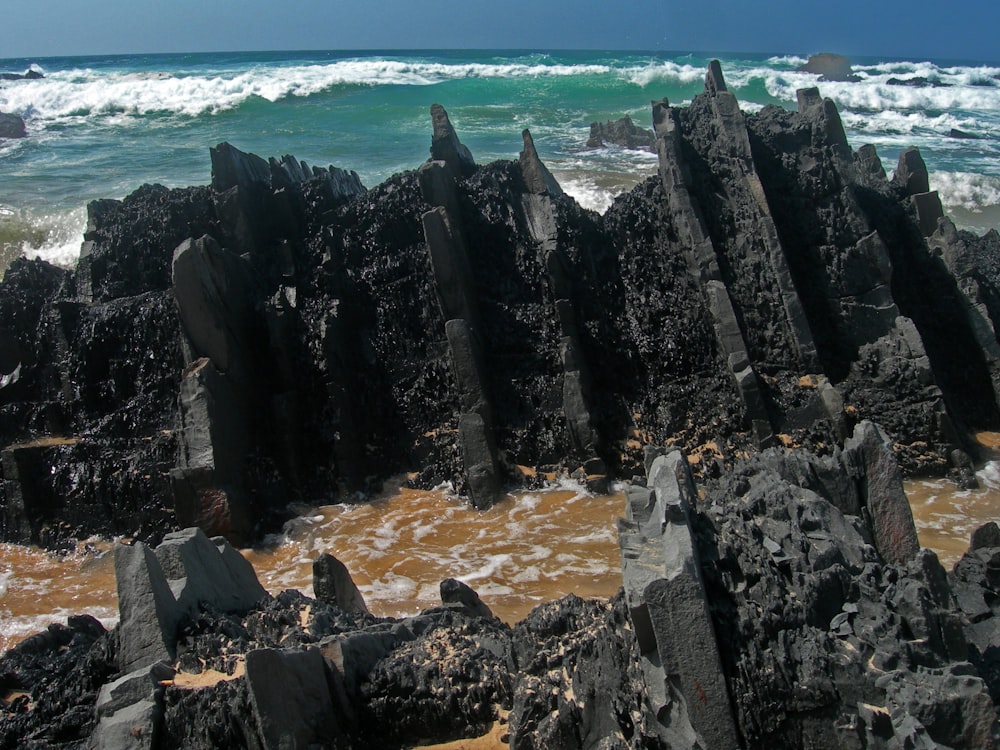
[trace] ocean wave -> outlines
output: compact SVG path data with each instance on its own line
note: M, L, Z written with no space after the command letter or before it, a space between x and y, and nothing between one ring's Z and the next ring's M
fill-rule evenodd
M960 115L950 112L931 114L917 111L911 112L903 112L895 110L884 110L875 112L844 110L840 114L845 128L871 133L902 134L926 132L943 135L954 129L982 136L990 135L995 127L981 119L970 115Z
M76 69L52 73L44 79L0 88L0 110L18 112L28 119L42 122L84 115L141 115L165 113L191 117L234 109L254 96L273 102L289 97L306 97L341 86L374 86L385 85L426 86L457 79L529 78L606 75L614 69L604 64L445 63L375 59L338 61L330 64L270 66L201 72L168 73L160 71L107 73L90 69Z
M26 210L0 205L0 273L15 258L22 255L32 258L40 258L56 265L67 267L74 266L79 256L86 219L85 209L81 208L63 212L37 213Z
M1000 206L1000 176L963 172L934 172L929 175L931 188L938 191L943 205L949 211L960 208L976 214Z
M619 75L625 80L631 83L645 88L655 83L678 83L684 85L689 85L697 83L703 80L705 75L705 68L701 65L682 64L671 61L657 61L641 66L631 66L621 69Z

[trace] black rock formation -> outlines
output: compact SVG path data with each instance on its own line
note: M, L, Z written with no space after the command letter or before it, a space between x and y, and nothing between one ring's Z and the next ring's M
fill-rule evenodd
M346 170L313 168L288 156L267 161L223 143L211 150L212 185L172 190L147 184L122 201L93 201L79 264L72 272L21 259L0 282L0 441L3 447L2 538L58 545L95 532L155 541L172 528L194 525L239 542L275 525L297 497L359 500L404 470L422 488L450 482L478 508L491 506L505 486L550 470L583 477L593 486L638 472L647 446L677 445L694 457L699 480L733 466L739 454L782 443L830 453L866 418L882 425L905 472L970 474L974 430L1000 428L1000 352L993 321L1000 318L1000 271L992 255L997 239L958 232L945 216L916 149L905 151L891 183L872 147L851 151L835 106L815 89L799 91L798 112L773 107L745 116L714 62L702 93L687 108L653 103L653 125L660 172L616 200L603 217L582 209L562 190L525 131L520 159L477 166L441 106L432 107L432 160L368 191Z
M596 122L591 123L589 136L586 146L590 148L600 148L607 145L616 145L628 149L656 152L654 131L634 125L630 117L627 115L616 121L608 121L604 123Z

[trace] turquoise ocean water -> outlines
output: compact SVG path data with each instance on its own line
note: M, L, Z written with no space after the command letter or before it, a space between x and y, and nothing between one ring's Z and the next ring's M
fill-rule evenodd
M665 98L683 104L701 90L709 55L653 52L373 51L367 52L221 53L0 60L0 72L22 72L30 66L44 73L44 80L0 81L0 111L23 115L31 137L17 141L0 141L0 241L11 249L70 265L80 248L87 201L101 197L122 198L143 183L156 182L172 187L208 183L210 176L209 147L223 140L266 157L290 153L313 164L355 169L369 187L398 171L416 167L428 156L431 103L441 102L478 162L517 157L523 127L531 130L540 154L566 189L584 206L602 212L618 194L656 170L654 155L616 148L586 149L590 122L630 115L637 124L650 127L650 100ZM959 225L981 232L1000 223L1000 61L992 65L941 61L853 60L860 82L820 83L814 75L795 72L804 56L719 56L729 85L748 112L770 104L793 108L796 89L814 85L838 103L852 146L873 142L889 171L905 146L919 145L946 207ZM970 139L948 137L953 128L978 137ZM891 79L918 79L915 85L889 85Z

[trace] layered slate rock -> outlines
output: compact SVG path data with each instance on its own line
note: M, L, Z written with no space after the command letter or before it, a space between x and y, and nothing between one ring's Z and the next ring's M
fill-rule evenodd
M93 201L80 262L72 273L21 260L4 277L0 299L0 441L4 448L4 538L66 545L91 532L130 534L149 542L184 524L245 541L280 523L288 503L299 498L364 499L388 476L408 472L415 487L449 484L482 509L507 488L553 472L576 476L594 488L641 471L645 446L677 445L690 452L698 479L720 474L742 454L781 443L831 451L865 418L881 424L906 472L971 476L975 431L1000 427L996 335L1000 278L993 267L990 240L955 231L921 176L920 155L907 151L892 183L873 148L850 149L835 105L812 88L799 92L798 112L773 107L745 116L714 62L701 93L685 108L657 101L652 114L660 172L616 200L603 217L580 208L561 188L526 132L519 160L476 165L443 108L431 111L432 160L367 191L349 170L312 168L290 156L266 160L222 143L211 150L212 185L181 190L146 185L122 201Z
M702 499L692 493L686 459L677 451L652 462L648 487L628 492L627 520L620 523L624 581L650 701L657 713L660 734L670 747L768 747L889 748L930 742L949 747L993 747L996 712L990 697L995 675L991 659L970 648L972 633L986 634L994 628L987 578L977 571L995 550L987 548L1000 534L981 532L979 548L968 553L961 577L949 580L933 552L926 550L900 554L905 545L887 550L896 562L881 556L875 546L883 525L899 512L884 504L902 484L877 460L860 467L855 456L829 457L771 449L737 467L733 473L710 483ZM871 427L859 427L856 443L872 439L863 436ZM971 627L959 606L981 621Z

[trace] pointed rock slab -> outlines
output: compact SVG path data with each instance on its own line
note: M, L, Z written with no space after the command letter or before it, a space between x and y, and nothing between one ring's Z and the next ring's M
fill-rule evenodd
M682 742L682 734L673 734L688 723L699 737L698 743L683 746L728 749L739 748L739 741L699 563L697 549L690 524L690 505L696 496L686 459L678 450L655 458L649 467L647 500L639 489L629 493L625 520L619 522L624 587L639 647L643 655L643 669L651 696L657 696L655 708L674 743ZM666 720L666 711L681 712Z
M944 217L943 207L937 190L928 192L913 194L910 199L916 213L918 224L924 237L930 237L938 228L938 220Z
M449 578L440 582L440 595L443 605L459 605L472 616L489 619L493 619L494 615L491 610L480 598L477 592L466 584L456 579Z
M267 596L267 592L259 582L251 564L222 537L210 539L199 528L188 528L166 535L155 551L155 556L171 586L179 608L187 612L195 612L200 604L206 603L223 612L237 612L249 610L258 602Z
M892 442L876 424L866 420L856 426L853 436L845 442L842 459L848 472L859 486L862 506L866 513L876 549L884 560L890 563L903 564L913 559L919 551L920 547L910 506L903 487L901 471L892 451Z
M265 186L269 188L271 184L271 168L268 162L254 154L242 152L227 142L223 142L210 150L212 170L212 187L220 193L235 187Z
M227 372L235 365L249 366L249 343L252 337L254 315L252 270L242 258L222 248L208 235L198 239L188 239L176 248L173 259L172 272L173 289L184 331L198 356L207 356L220 371Z
M122 671L127 673L150 667L160 661L173 662L176 645L176 629L181 613L177 608L174 596L153 551L139 541L131 546L117 544L114 549L114 558L120 620L118 628L119 640L118 662Z
M172 661L175 655L177 625L184 616L197 612L199 607L206 604L221 612L244 612L268 595L258 581L250 563L222 538L209 540L199 528L189 528L165 536L162 544L154 551L140 542L132 546L117 544L114 550L120 619L119 630L119 665L124 673L150 667L158 661Z
M431 150L431 160L445 162L457 177L467 177L475 171L476 165L473 157L468 148L461 143L444 107L439 104L432 104L430 111L433 127Z
M713 96L721 92L727 92L728 90L722 71L720 61L716 59L712 59L709 64L705 80L705 92Z
M317 600L337 607L345 612L364 614L368 614L369 610L360 591L354 582L346 566L331 554L323 553L313 564L313 583L314 595Z
M527 190L534 194L544 194L555 197L565 194L558 182L538 156L530 131L526 129L522 131L523 147L519 157L519 167Z
M496 450L492 434L481 415L476 412L461 415L459 422L459 440L471 503L476 508L482 510L492 507L497 501L500 491L500 481Z
M425 240L429 249L439 302L445 319L463 319L472 322L478 320L478 309L476 287L463 237L452 225L450 216L444 207L438 207L423 214L422 218Z
M911 196L922 193L930 192L928 170L917 147L910 147L901 152L896 170L892 182L903 189L907 195Z

